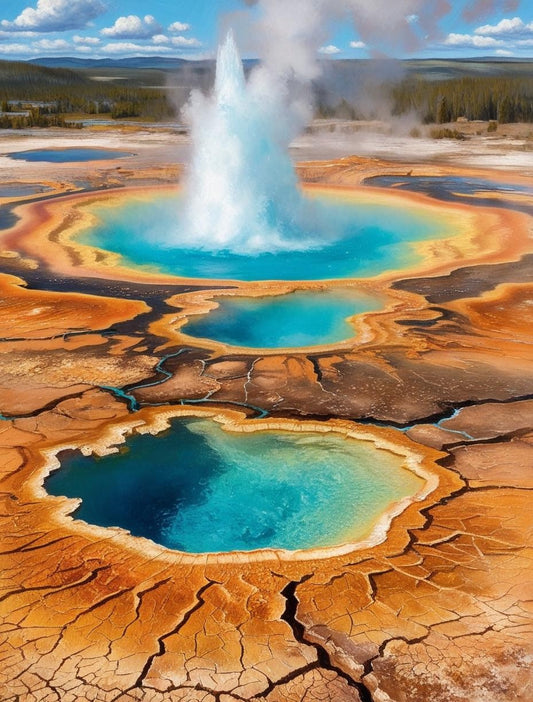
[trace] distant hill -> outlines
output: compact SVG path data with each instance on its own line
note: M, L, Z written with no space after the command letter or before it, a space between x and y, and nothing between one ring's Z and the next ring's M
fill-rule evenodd
M523 59L484 57L466 59L412 59L401 62L406 66L408 73L417 75L426 80L448 80L456 78L488 76L495 77L530 77L533 71L533 60Z
M358 119L378 119L391 113L395 115L415 114L426 123L452 121L460 117L476 120L520 121L533 122L533 60L494 60L491 56L473 59L417 59L405 60L381 59L321 60L323 71L311 86L317 116L325 118ZM173 119L188 100L192 89L207 91L212 87L215 75L215 60L196 61L158 56L139 56L130 58L91 59L71 57L39 58L24 62L0 61L0 102L10 106L25 101L44 102L54 114L82 113L93 114L110 114L115 118L138 117L153 121ZM247 73L257 64L257 60L245 60L244 65Z
M19 86L26 88L42 87L43 85L54 86L67 86L73 83L84 83L88 81L88 78L71 69L62 67L60 68L36 65L23 61L10 61L0 60L0 83L3 89L13 89Z
M54 68L88 69L99 68L117 68L173 70L178 69L192 62L179 58L172 58L156 56L151 57L147 56L140 56L138 57L123 58L117 59L112 58L96 59L87 59L75 57L46 57L30 59L27 63Z
M30 126L61 126L58 119L54 121L47 117L74 113L110 115L115 118L133 117L156 121L175 117L175 107L168 101L165 86L165 72L161 70L125 68L50 67L28 62L0 60L0 114L2 118L2 128ZM26 110L27 123L18 124L14 118L17 110ZM120 73L127 74L125 78L121 78Z
M521 76L533 70L533 59L524 59L484 57L452 59L439 58L398 60L394 59L338 59L322 61L327 74L340 76L348 70L360 70L367 71L374 66L396 66L401 73L416 74L425 79L434 80L443 80L461 77L485 75L494 76ZM112 58L94 59L74 57L45 57L30 59L26 63L53 68L84 69L120 69L178 71L186 67L210 69L214 66L214 60L198 61L172 57L150 56L138 56L126 58ZM259 62L255 59L244 59L245 68L249 69Z

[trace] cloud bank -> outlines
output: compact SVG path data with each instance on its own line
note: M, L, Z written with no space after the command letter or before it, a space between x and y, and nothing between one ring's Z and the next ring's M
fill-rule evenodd
M36 9L29 7L24 9L19 16L12 21L2 20L2 27L11 31L32 31L44 33L85 28L90 21L103 14L107 8L100 0L38 0Z

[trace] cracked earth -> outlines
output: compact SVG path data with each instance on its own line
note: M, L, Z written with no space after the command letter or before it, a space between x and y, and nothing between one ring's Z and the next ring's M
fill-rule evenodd
M21 221L4 236L0 281L0 699L6 702L175 702L230 702L237 699L277 702L525 702L532 698L531 568L533 420L531 348L531 263L526 246L532 219L506 210L483 210L483 243L435 251L422 269L358 282L363 289L385 295L387 306L358 320L358 336L348 344L311 351L240 351L187 338L183 317L212 301L217 285L165 278L150 280L104 262L85 258L66 239L50 234L67 228L65 198L23 206ZM46 495L41 483L64 447L103 455L122 443L129 432L162 431L169 416L182 412L218 417L245 432L257 422L314 422L318 431L341 426L345 431L368 432L420 457L439 483L430 493L395 517L384 541L298 556L274 551L196 556L174 552L118 529L95 527L69 517L77 501ZM336 186L355 185L366 173L388 173L387 164L345 159L327 169L312 163L300 168L302 178Z

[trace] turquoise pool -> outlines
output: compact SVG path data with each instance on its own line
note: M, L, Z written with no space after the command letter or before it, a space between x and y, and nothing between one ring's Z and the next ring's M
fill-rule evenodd
M395 502L416 493L423 485L423 479L402 467L402 458L384 450L377 449L373 443L344 438L340 434L284 431L225 432L215 421L199 419L175 419L170 430L159 436L133 435L119 453L102 458L88 457L72 452L60 456L61 468L51 474L44 484L49 494L83 498L75 517L100 526L119 526L173 549L196 553L277 548L294 550L331 546L360 539L368 535L383 513Z
M248 298L224 296L215 299L219 307L204 315L192 316L182 330L185 334L198 338L207 338L235 346L257 348L289 348L338 343L355 336L355 329L347 320L350 316L382 308L382 302L377 298L351 290L335 288L322 291L299 291L289 294L272 297Z
M120 204L92 205L87 210L97 217L97 223L80 234L81 242L121 254L129 263L180 276L224 280L323 280L373 276L388 270L405 267L419 260L413 246L417 241L453 236L454 230L441 218L430 218L426 212L396 206L325 195L309 197L310 209L317 215L309 225L311 231L291 231L291 239L297 241L299 236L313 243L302 250L276 250L253 254L223 250L213 251L192 247L185 233L180 231L180 198L176 195L154 194L150 200L128 196Z

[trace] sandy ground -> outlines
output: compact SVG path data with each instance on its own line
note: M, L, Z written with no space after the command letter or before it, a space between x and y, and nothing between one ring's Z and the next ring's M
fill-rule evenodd
M289 150L295 161L327 160L355 155L404 163L441 163L451 166L495 169L499 171L514 171L526 176L533 176L533 142L530 135L533 131L532 125L508 125L515 128L488 135L484 123L481 135L476 134L471 124L461 126L468 138L464 140L448 139L433 139L426 136L415 138L405 135L388 134L357 123L333 122L316 122L312 133L304 133L293 141ZM173 165L189 163L191 150L189 137L164 128L146 128L119 130L96 130L86 129L80 132L71 130L51 129L44 130L0 131L0 167L4 182L12 178L31 181L37 172L35 164L8 158L8 153L41 148L59 148L77 146L131 150L135 155L113 163L102 161L91 166L92 171L148 168L158 164ZM83 177L87 170L87 164L62 164L38 163L39 176L54 179ZM453 129L458 125L442 125Z
M412 138L408 136L385 135L377 133L367 132L352 134L303 135L293 142L291 151L295 160L301 161L337 158L348 154L408 163L416 162L423 163L445 163L451 166L462 166L503 170L516 170L528 176L533 175L533 151L518 150L525 146L526 142L514 144L511 151L509 140L486 137L473 137L471 141L461 141L449 139Z

